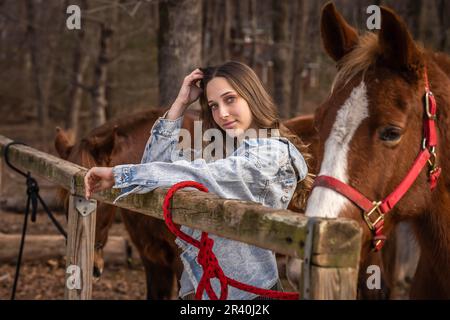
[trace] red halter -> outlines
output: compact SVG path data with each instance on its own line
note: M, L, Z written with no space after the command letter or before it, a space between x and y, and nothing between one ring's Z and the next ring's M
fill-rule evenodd
M374 251L380 250L384 244L386 238L383 234L384 217L397 203L406 193L409 189L427 163L429 164L428 176L431 190L435 188L441 171L440 167L436 165L436 154L435 150L437 143L436 121L437 105L434 96L430 90L429 85L426 67L425 70L425 107L423 127L424 131L421 149L412 166L407 175L391 194L381 201L371 201L355 189L343 182L330 176L321 175L316 178L314 183L313 188L318 186L331 189L346 197L356 205L363 210L363 217L373 235L373 245Z

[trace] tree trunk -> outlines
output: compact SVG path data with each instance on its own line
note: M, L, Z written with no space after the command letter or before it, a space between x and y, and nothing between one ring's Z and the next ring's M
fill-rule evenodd
M437 8L437 13L439 22L439 26L438 33L439 34L438 41L438 49L441 51L446 51L447 45L447 33L449 33L450 25L448 21L450 13L450 5L447 0L437 0L436 6Z
M245 18L243 10L243 6L249 1L247 0L231 0L230 7L231 5L231 19L230 34L231 38L230 55L230 59L235 60L244 61L245 54L244 49L244 45L243 41L244 37L243 31Z
M230 41L231 21L232 15L231 10L232 2L225 0L212 1L208 0L203 0L203 33L202 37L203 42L202 51L203 63L207 65L216 65L224 62L230 59Z
M202 66L201 56L202 52L202 2L199 0L168 0L159 2L160 20L158 38L159 93L159 102L160 106L169 106L175 100L184 77L196 68Z
M25 2L27 18L27 28L26 35L31 61L32 73L37 104L37 117L39 125L43 128L46 128L48 123L48 107L43 90L43 73L41 67L41 52L35 26L36 26L37 21L35 14L37 12L33 0L26 0Z
M290 64L292 59L289 32L290 28L289 24L290 0L273 0L273 12L274 10L273 25L274 49L273 53L274 73L274 99L279 109L281 118L286 119L289 115L289 106L291 94L291 90L292 68Z
M108 65L110 57L113 30L107 27L101 22L100 45L100 49L94 72L94 84L91 92L93 101L92 108L92 127L95 128L106 122L106 108L107 106L106 89L108 78Z
M71 129L74 139L78 138L79 128L79 123L80 111L82 106L83 94L83 90L81 86L84 81L84 73L87 66L89 62L89 56L83 56L82 43L84 36L84 32L80 30L78 42L74 50L73 66L71 67L73 68L71 77L72 79L71 87L69 95L69 115L66 127Z
M233 3L228 0L224 0L223 5L224 14L223 21L223 31L222 44L223 52L222 52L224 61L225 60L229 60L230 58L231 38L231 31L232 9L232 4Z
M257 26L258 28L257 19L257 10L256 6L257 6L256 0L250 0L250 14L251 20L250 18L251 25L250 23L251 37L250 35L251 40L251 44L250 59L249 63L252 68L255 69L257 61L257 43L258 37Z
M216 3L215 1L202 0L203 9L202 7L203 14L202 37L202 58L205 64L209 65L214 64L214 60L216 59L217 52L214 46L216 42L217 37L215 37L217 31L215 27L216 25L215 12L214 8Z
M85 32L83 27L81 30L76 31L77 35L76 44L73 53L73 58L71 80L71 90L70 88L68 107L69 105L69 115L66 124L66 128L71 129L74 139L77 139L79 130L79 118L83 94L82 86L84 81L84 72L88 64L89 56L84 54L84 47L83 43L85 38ZM87 10L87 0L81 1L82 10Z
M422 0L415 0L411 1L405 1L406 3L406 17L405 19L407 24L415 39L419 39L419 35L420 27L421 23L420 18L422 7Z
M422 7L422 0L406 0L400 1L388 0L383 2L393 8L402 18L405 22L409 29L414 39L420 39L421 23L420 19Z
M306 26L307 26L309 17L307 13L307 0L296 0L295 17L293 31L293 39L292 76L292 84L290 104L290 112L289 117L293 117L301 113L301 109L303 104L303 99L304 95L302 81L302 76L305 60L305 52L306 43L305 39L306 33Z

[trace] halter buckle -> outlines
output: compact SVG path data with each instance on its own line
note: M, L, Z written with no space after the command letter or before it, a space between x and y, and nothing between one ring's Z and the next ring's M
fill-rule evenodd
M373 251L376 252L380 250L378 249L381 244L383 240L376 240L375 245L374 243Z
M421 144L422 150L425 150L427 147L427 139L424 137L422 140L422 146Z
M373 201L372 204L374 205L370 211L369 212L365 212L363 213L363 217L371 231L375 231L375 227L380 221L384 220L384 213L381 211L380 206L383 203L380 201ZM377 212L379 216L376 218L374 222L371 221L370 216L375 212Z
M372 251L374 252L378 252L384 245L385 240L386 242L386 236L382 235L383 236L379 236L373 239L373 244Z
M435 148L434 146L429 149L430 154L430 158L427 160L429 167L429 174L431 174L436 171L437 167L436 162L437 155L436 154Z

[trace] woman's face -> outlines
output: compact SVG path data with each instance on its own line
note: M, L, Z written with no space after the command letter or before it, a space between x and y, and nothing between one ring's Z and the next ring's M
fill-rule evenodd
M225 131L229 136L236 137L242 135L245 131L253 126L253 117L249 107L247 101L238 94L224 77L216 77L208 82L206 89L206 95L209 107L212 113L213 118L217 125Z

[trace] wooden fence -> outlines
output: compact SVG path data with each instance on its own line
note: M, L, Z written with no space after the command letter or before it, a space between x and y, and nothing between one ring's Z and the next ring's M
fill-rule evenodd
M224 237L272 250L281 254L303 259L299 289L300 299L355 299L356 295L361 238L361 231L357 222L349 219L311 219L289 210L275 210L252 202L224 199L198 191L185 191L181 190L174 195L172 214L175 223L198 229ZM91 299L96 207L97 200L111 204L119 193L118 189L93 195L96 200L85 201L83 179L87 169L30 147L19 145L12 145L9 150L9 159L14 165L52 182L68 190L70 194L66 253L67 257L65 299ZM156 218L163 219L162 204L167 190L157 189L152 192L141 195L132 195L118 202L116 206L132 210ZM3 155L4 146L12 140L0 135L0 150Z

